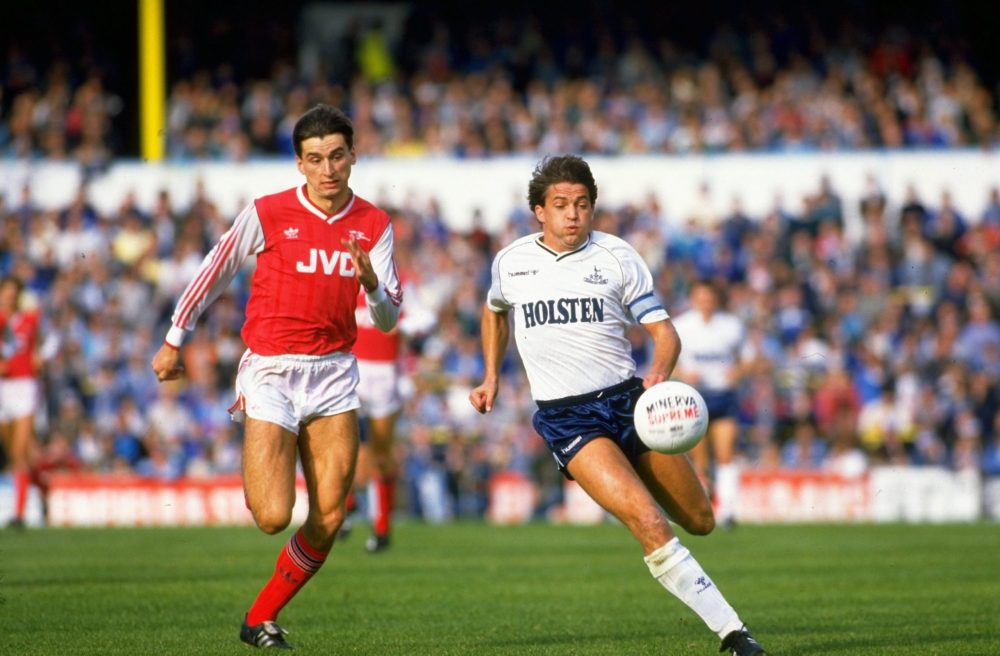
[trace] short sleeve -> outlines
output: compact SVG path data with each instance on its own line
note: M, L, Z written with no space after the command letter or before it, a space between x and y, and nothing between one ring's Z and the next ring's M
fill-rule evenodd
M501 283L500 266L500 262L506 251L501 251L494 259L491 268L491 284L487 298L487 305L492 311L501 313L510 311L513 307L511 303L504 297Z
M637 323L650 323L670 318L654 289L652 274L645 263L634 249L623 243L619 251L619 259L623 273L623 292L622 301L629 314Z

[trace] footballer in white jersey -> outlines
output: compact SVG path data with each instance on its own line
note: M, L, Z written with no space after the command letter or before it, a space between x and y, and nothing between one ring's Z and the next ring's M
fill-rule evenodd
M497 254L492 266L492 282L481 320L485 379L468 396L478 412L490 412L498 394L500 369L510 338L509 316L513 314L515 339L538 409L531 421L560 466L595 502L622 522L643 548L644 560L654 578L689 607L722 639L721 651L741 656L764 653L716 586L672 531L670 519L692 534L706 534L714 528L713 509L687 457L650 451L637 437L633 412L642 390L670 378L681 350L681 341L654 290L651 272L635 251L619 237L592 230L597 188L588 164L577 156L546 157L536 168L528 187L528 202L543 232L517 240ZM645 375L638 379L625 329L638 321L653 342L653 355Z
M623 240L610 234L594 231L582 246L569 252L555 252L543 242L541 232L521 238L499 252L493 263L488 305L494 311L512 311L515 324L515 340L526 370L535 401L546 401L583 394L615 385L633 377L637 369L625 331L633 322L650 323L667 319L668 315L654 292L651 273L637 252Z
M701 391L709 411L709 422L705 437L691 452L692 459L703 480L712 481L717 519L724 525L731 525L735 520L735 509L739 493L739 469L736 459L736 448L739 435L737 383L742 372L740 354L746 331L741 320L721 308L721 294L711 281L698 281L691 289L690 298L692 309L683 313L673 321L684 345L675 374Z
M727 312L715 312L706 318L699 310L689 310L675 317L673 322L684 346L677 366L695 377L695 383L702 394L734 391L736 386L741 347L745 338L745 329L741 320Z

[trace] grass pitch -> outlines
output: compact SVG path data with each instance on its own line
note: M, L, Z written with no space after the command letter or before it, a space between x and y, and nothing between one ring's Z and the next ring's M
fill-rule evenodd
M325 567L282 612L281 621L300 654L453 655L609 655L632 654L683 655L717 654L718 642L695 615L652 580L630 535L619 525L587 527L537 525L502 527L471 523L434 527L411 523L398 526L391 550L374 556L364 553L361 534L337 545ZM1000 655L1000 527L992 524L930 526L886 525L803 526L747 526L703 538L681 537L772 655ZM34 655L249 654L236 636L243 613L272 571L274 559L288 535L269 537L249 528L0 530L0 654Z

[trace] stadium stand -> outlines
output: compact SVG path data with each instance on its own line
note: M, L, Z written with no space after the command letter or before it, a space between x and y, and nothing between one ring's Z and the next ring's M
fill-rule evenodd
M345 106L359 127L358 145L366 156L480 158L564 151L606 155L994 148L998 139L996 85L952 36L903 26L838 24L831 31L799 16L777 31L749 19L715 28L698 46L650 38L632 19L581 32L584 49L555 37L556 27L541 17L511 15L491 30L460 30L456 21L406 19L395 44L380 36L381 25L363 21L344 33L338 52L350 54L340 66L321 65L307 78L294 66L287 33L255 34L278 53L269 64L220 59L225 48L239 44L237 23L211 20L221 39L209 52L184 29L171 45L177 68L169 88L167 143L170 160L235 162L290 155L290 126L301 111L319 101ZM744 354L751 366L741 389L742 458L750 465L851 471L880 463L936 465L1000 475L1000 190L983 187L981 211L965 216L945 196L890 197L875 185L860 203L863 234L849 239L839 190L820 180L802 210L750 213L737 207L710 217L674 217L654 202L602 208L600 227L626 236L647 257L671 312L684 310L687 289L696 278L715 278L727 289L728 307L750 326ZM177 294L231 218L202 193L180 212L165 192L151 212L125 197L116 212L100 212L87 200L87 182L128 150L123 84L95 41L82 59L13 43L4 56L0 151L8 161L71 161L82 167L84 184L71 202L55 210L35 206L30 189L8 190L0 205L0 274L22 277L44 314L47 355L39 435L72 468L167 478L232 473L239 470L239 431L228 421L232 373L243 349L238 332L249 271L215 305L184 350L187 381L159 387L148 365ZM494 244L534 228L525 211L511 215L502 240L481 229L459 232L432 209L393 209L400 268L413 287L408 293L436 311L436 330L408 338L403 366L408 396L399 430L414 514L483 516L491 473L515 471L543 485L536 513L542 514L562 495L547 453L529 427L533 407L523 381L508 375L503 403L487 424L467 408L466 392L482 372L476 331ZM415 486L429 476L440 482L446 508L423 508Z

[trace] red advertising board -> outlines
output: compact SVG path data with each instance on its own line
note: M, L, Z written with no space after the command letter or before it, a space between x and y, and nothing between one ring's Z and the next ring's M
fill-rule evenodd
M842 521L863 521L873 519L873 507L868 474L851 478L824 471L774 470L764 471L746 470L741 473L739 499L736 515L740 521L751 522Z
M232 524L252 524L253 520L246 506L240 477L235 475L205 479L182 479L174 481L163 481L132 476L62 475L53 478L49 498L49 524L55 526L154 526ZM306 493L303 483L298 481L295 516L303 517Z

